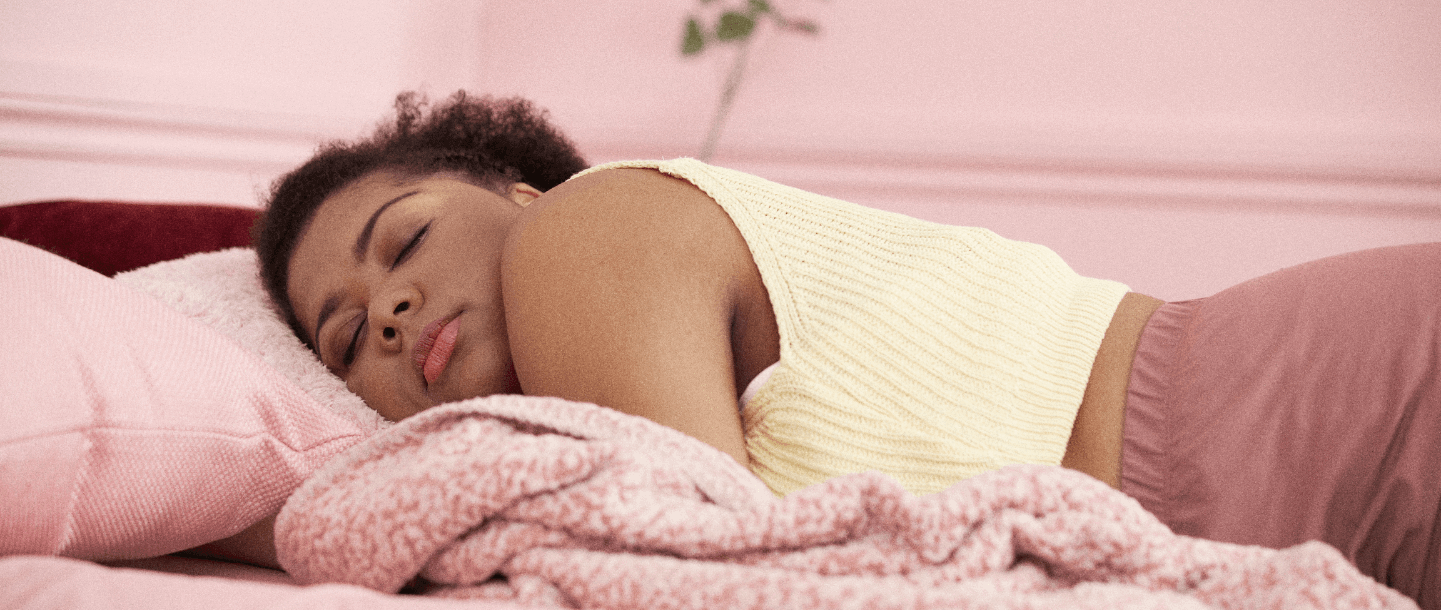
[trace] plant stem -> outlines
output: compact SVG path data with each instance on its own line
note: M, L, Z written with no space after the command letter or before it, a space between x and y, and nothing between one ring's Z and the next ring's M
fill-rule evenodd
M698 156L699 160L709 162L714 154L724 126L744 75L748 54L754 35L742 41L733 61L714 115L712 119L707 137Z

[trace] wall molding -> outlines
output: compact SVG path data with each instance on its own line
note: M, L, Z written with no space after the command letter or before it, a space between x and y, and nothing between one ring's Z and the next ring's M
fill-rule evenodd
M1050 201L1086 205L1294 209L1306 212L1441 217L1441 176L1402 172L1359 172L1350 169L1291 171L1246 166L1214 167L1159 166L1142 159L978 158L955 155L911 155L869 151L812 151L734 147L716 162L802 188L843 197L863 196L960 201L981 196L992 201ZM313 116L0 92L0 155L31 159L93 162L269 175L281 174L309 157L319 142L347 135L353 123ZM592 160L666 156L656 147L592 141L580 143Z
M752 150L734 147L716 162L782 183L843 198L858 195L878 198L963 201L980 197L992 202L1062 202L1070 205L1220 209L1261 207L1310 213L1336 213L1441 218L1441 172L1434 176L1405 172L1357 172L1349 168L1293 170L1237 165L1226 167L1161 166L1143 160L1031 158L980 158L961 155L911 155L870 152L824 153L777 150ZM604 159L645 157L643 148L622 146L594 147Z
M317 117L186 106L0 92L0 155L23 158L163 166L244 172L281 172L308 157L320 142L336 137L333 122Z
M878 159L870 163L807 164L797 165L757 162L745 164L756 173L776 176L776 180L791 184L824 184L853 192L887 193L891 196L931 199L951 197L984 197L990 200L1044 200L1084 205L1232 208L1263 206L1273 210L1294 209L1315 213L1356 212L1383 215L1424 215L1441 217L1441 181L1369 178L1349 175L1288 174L1223 170L1195 171L1117 165L1057 168L1024 161L1004 163L954 159L928 164L897 165L894 161Z

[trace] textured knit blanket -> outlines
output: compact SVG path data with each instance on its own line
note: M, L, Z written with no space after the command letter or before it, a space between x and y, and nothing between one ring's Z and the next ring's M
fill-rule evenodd
M345 582L394 593L403 589L437 596L500 599L542 606L598 608L1164 608L1416 608L1410 600L1360 574L1333 548L1314 542L1283 550L1230 545L1175 535L1132 499L1084 475L1055 467L1017 466L971 478L939 493L917 498L879 473L850 474L778 499L745 469L720 452L668 428L600 407L552 399L505 396L466 401L432 409L390 428L328 464L291 497L277 523L277 544L283 566L302 583Z

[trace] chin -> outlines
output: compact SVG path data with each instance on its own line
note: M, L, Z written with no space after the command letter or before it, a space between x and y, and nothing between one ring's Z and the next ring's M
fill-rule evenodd
M502 394L520 393L520 387L513 369L508 362L503 366L491 357L477 358L471 353L461 353L457 350L447 368L436 381L439 390L431 395L437 402L452 402L471 398Z
M473 386L469 384L453 384L451 377L458 377L462 379L476 379L469 374L449 375L453 371L448 371L437 379L437 383L433 385L441 386L431 393L431 398L438 404L453 402L492 394L495 392L488 392L486 387Z

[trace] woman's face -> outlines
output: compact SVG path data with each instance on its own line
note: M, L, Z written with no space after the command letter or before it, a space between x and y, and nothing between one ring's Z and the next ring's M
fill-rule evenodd
M325 365L373 408L388 419L399 420L440 403L478 396L521 391L511 361L501 295L500 257L506 235L524 205L541 194L525 184L516 184L504 197L449 173L421 178L408 178L389 172L375 172L343 188L324 200L298 241L289 265L288 289L294 313Z

